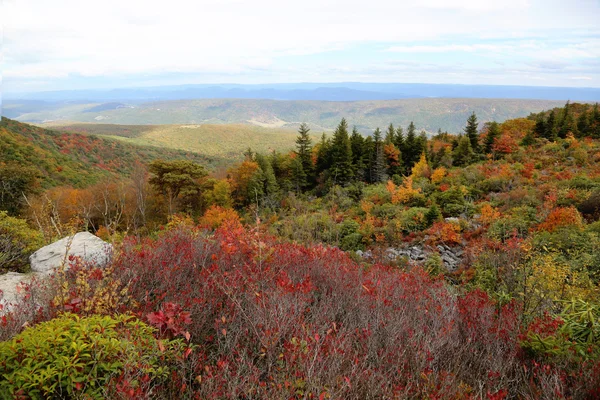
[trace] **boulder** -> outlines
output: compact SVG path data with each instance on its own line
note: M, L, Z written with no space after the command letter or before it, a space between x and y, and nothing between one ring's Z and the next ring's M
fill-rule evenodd
M80 257L84 262L96 264L102 267L106 265L111 257L113 248L111 244L105 242L96 236L88 232L80 232L72 236L69 236L42 248L35 252L30 257L31 271L41 273L50 273L56 268L61 266L66 260L66 267L68 267L68 257L73 256Z
M20 291L21 283L28 284L31 279L31 274L23 274L15 272L8 272L8 273L0 275L0 315L9 308L11 304L17 303L25 292Z

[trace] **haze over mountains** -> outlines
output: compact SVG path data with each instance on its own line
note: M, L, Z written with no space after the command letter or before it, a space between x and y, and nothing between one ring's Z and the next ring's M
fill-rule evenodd
M4 98L9 100L21 99L51 101L81 101L96 102L119 101L138 101L225 98L233 99L310 100L333 101L389 100L397 99L437 97L446 98L488 98L589 101L600 101L600 88L526 86L474 85L407 83L373 83L346 82L342 83L292 83L270 84L197 84L170 86L119 88L108 90L72 90L37 92L7 93Z

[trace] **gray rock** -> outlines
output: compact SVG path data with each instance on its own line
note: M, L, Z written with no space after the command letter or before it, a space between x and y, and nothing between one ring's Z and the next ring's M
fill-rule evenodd
M21 297L24 293L19 290L21 283L26 284L31 280L32 276L31 274L25 274L14 272L9 272L0 276L0 298L0 310L0 315L3 315L3 311L7 310L11 305L18 303L21 299Z
M66 267L68 267L68 256L73 256L80 257L83 261L93 263L102 267L106 265L112 254L113 247L96 236L88 232L80 232L72 236L66 237L40 249L30 256L31 269L33 272L46 273L52 272L55 268L60 267L66 259Z

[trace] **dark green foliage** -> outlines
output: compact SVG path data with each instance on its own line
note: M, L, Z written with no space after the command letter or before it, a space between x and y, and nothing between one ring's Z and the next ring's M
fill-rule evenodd
M299 128L298 132L299 134L296 140L296 152L302 171L299 171L297 166L294 168L297 182L301 188L310 187L314 184L314 166L312 160L312 142L309 133L310 130L306 124L302 123Z
M24 166L15 162L11 162L7 164L0 163L0 210L5 210L11 215L18 215L24 202L26 196L39 190L39 170L31 166Z
M486 124L487 132L484 143L484 152L487 154L491 154L493 150L493 146L495 142L500 135L500 131L499 124L494 121Z
M157 382L169 377L169 363L174 363L176 356L182 356L185 345L179 340L164 340L159 343L153 335L154 329L132 316L121 315L116 317L102 316L79 317L72 314L65 314L54 319L26 329L10 341L0 342L0 363L4 377L0 381L0 398L63 399L99 399L106 398L106 390L110 381L117 378L122 372L141 373L148 376L148 380Z
M386 144L395 143L396 139L396 132L392 123L390 123L386 132L385 141Z
M438 204L433 204L425 214L425 220L428 227L433 225L436 222L441 220L442 219L442 215L441 211L437 205Z
M355 178L358 180L363 180L367 179L367 169L369 162L368 158L369 154L369 150L365 142L365 138L359 133L355 126L350 137L351 148L352 152L352 163L353 165Z
M406 171L410 171L412 167L418 160L421 154L420 143L416 135L416 128L412 120L407 130L407 134L405 139L403 143L403 147L400 148L403 158L404 166Z
M459 138L457 147L453 150L453 164L457 166L465 166L471 163L475 160L475 154L472 148L470 139L466 135Z
M334 183L344 186L350 182L354 175L352 165L352 152L348 130L348 126L346 120L342 119L334 133L331 146L331 160L332 162L330 174L330 178L333 179Z
M373 150L371 158L370 175L370 183L376 183L383 182L387 178L386 173L386 166L383 146L384 146L379 128L377 128L373 134Z
M467 124L464 130L466 136L469 140L471 145L472 150L476 153L480 152L479 151L479 144L478 125L477 118L474 112L468 117Z
M202 188L200 179L205 177L207 174L203 166L194 163L186 160L167 161L161 160L155 160L149 164L149 171L152 175L150 178L149 183L165 196L169 209L169 215L175 211L175 202L180 198L185 201L189 201L198 196Z

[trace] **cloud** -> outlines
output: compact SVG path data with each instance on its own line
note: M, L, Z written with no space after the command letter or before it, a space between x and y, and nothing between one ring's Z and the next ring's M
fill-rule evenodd
M271 80L282 79L288 71L299 71L294 79L307 80L312 77L327 78L322 67L337 64L341 71L359 71L373 62L382 65L398 55L414 58L439 55L432 65L449 67L442 57L447 54L464 53L467 64L471 57L487 56L497 66L500 61L508 67L547 60L596 60L599 56L597 17L600 13L598 2L583 0L568 4L553 0L506 0L502 2L481 0L426 0L417 2L384 0L305 0L301 2L274 0L172 0L168 2L155 0L5 0L0 13L4 17L4 75L7 87L14 88L26 80L67 79L72 76L111 77L191 73L230 76L251 80L252 76L269 79L264 72L272 71ZM316 61L321 57L327 60L324 64Z

